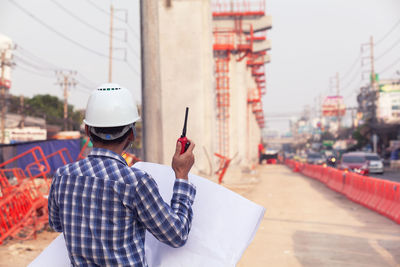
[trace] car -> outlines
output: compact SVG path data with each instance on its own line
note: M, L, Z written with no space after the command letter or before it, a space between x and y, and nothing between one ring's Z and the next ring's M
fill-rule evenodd
M368 168L370 173L374 173L383 174L384 172L384 167L383 160L375 153L366 153L365 157L368 162Z
M366 159L365 154L364 152L348 152L350 153L345 153L343 154L339 163L338 168L341 170L353 172L363 175L368 175L369 173L368 163Z
M383 163L379 156L375 153L361 152L350 152L343 154L339 164L339 169L346 170L358 173L363 175L367 175L370 173L377 173L384 174L384 168Z
M309 164L317 165L321 165L325 163L326 163L326 158L320 153L314 152L312 152L307 154L306 162Z

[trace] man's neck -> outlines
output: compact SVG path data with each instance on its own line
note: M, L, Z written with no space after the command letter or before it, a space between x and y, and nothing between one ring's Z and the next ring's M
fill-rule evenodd
M123 150L124 152L124 147L123 143L120 144L106 145L102 143L94 142L93 145L94 148L101 148L109 150L114 152L118 154L118 155L122 155Z

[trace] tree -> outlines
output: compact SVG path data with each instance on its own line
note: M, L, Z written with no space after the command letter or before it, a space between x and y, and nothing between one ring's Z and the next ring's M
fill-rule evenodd
M63 101L54 96L47 94L44 95L36 95L31 98L24 97L24 114L27 116L32 116L45 118L46 123L55 125L63 127L63 119L64 113L63 108L64 104ZM71 130L79 130L83 119L83 113L81 110L75 111L72 105L68 105L68 121L71 126ZM19 113L21 109L20 105L20 101L19 97L10 95L8 111L12 113Z

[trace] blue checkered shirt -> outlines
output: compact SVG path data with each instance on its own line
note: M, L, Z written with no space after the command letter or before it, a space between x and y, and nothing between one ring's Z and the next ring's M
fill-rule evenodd
M156 238L162 242L174 247L179 247L185 244L190 230L193 214L191 207L193 203L196 191L195 187L185 179L176 179L173 190L173 194L170 207L160 196L157 184L150 175L138 169L128 167L126 161L119 155L106 149L94 148L87 158L77 162L63 166L57 170L51 185L48 204L50 226L58 232L63 232L70 259L73 266L147 266L144 249L145 235L146 230L150 231Z

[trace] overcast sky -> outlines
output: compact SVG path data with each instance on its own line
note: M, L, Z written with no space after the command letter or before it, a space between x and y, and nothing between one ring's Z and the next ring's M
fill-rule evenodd
M282 115L291 116L301 111L307 105L314 109L318 97L337 93L329 90L330 79L339 71L341 90L348 106L356 106L356 93L361 84L366 84L367 80L361 81L361 70L368 71L370 67L369 61L365 59L365 67L360 67L360 46L373 36L377 43L375 49L376 63L375 67L381 78L400 78L396 73L400 68L400 0L268 0L266 3L267 13L273 17L273 28L267 35L272 40L271 63L267 65L267 93L264 99L264 107L267 118ZM129 42L115 40L114 44L115 48L126 48L128 62L124 62L124 49L114 50L114 57L123 61L114 61L113 79L131 89L136 96L136 100L140 101L139 21L139 1L79 0L62 1L58 0L1 0L0 5L0 33L9 36L19 47L15 53L17 66L13 69L12 78L13 84L10 93L17 95L52 94L62 98L62 91L52 69L60 68L76 70L79 86L71 90L69 102L79 108L84 108L90 90L103 81L107 81L108 73L108 50L109 12L111 1L116 9L124 9L128 11L128 25L123 20L126 11L118 10L114 14L121 19L115 21L115 27L121 29L116 32L117 38L123 39L126 30ZM279 121L275 120L268 121L268 128L288 129L288 119ZM363 57L369 57L369 50L366 46Z

